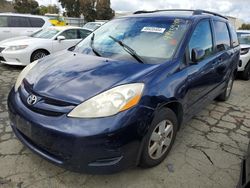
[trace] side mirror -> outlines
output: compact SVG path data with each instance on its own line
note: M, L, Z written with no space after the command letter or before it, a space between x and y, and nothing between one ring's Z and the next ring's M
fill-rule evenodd
M60 36L57 37L57 39L59 42L66 39L65 37L60 35Z
M193 49L192 50L191 55L191 59L193 63L197 63L205 57L205 51L203 49L195 48Z

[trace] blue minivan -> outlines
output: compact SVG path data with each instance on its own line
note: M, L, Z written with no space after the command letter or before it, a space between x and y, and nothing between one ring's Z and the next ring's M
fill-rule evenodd
M200 10L159 10L157 11L139 11L129 16L115 19L105 24L73 48L44 58L30 64L22 71L9 95L8 102L10 121L14 132L21 142L34 152L57 165L76 172L95 173L114 173L130 167L140 166L146 168L158 165L165 159L172 147L179 128L215 98L224 101L229 99L237 69L240 53L240 49L236 33L232 28L226 18L216 13Z

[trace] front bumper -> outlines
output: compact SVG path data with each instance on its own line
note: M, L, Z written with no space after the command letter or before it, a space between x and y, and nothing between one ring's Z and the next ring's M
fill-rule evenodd
M8 101L10 119L13 130L16 135L24 145L47 160L57 165L75 172L97 173L101 174L110 173L114 173L130 167L137 166L144 137L149 123L151 122L153 110L149 108L139 106L111 117L95 119L88 119L68 118L65 114L58 117L50 116L46 116L32 111L23 104L18 93L14 93L13 89L10 93Z
M240 72L244 71L247 65L250 61L250 52L244 55L241 55L240 58L240 62L238 66L238 71Z
M11 65L24 66L28 65L30 62L30 57L31 55L29 51L25 49L23 50L13 51L9 51L3 50L0 54L0 61L1 63Z

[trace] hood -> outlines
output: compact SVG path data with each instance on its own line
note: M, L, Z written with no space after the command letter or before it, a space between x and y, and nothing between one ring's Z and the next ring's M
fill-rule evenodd
M17 37L8 39L1 41L0 46L4 46L6 47L11 46L22 45L26 45L39 43L39 41L50 40L48 39L35 38L26 36L24 37Z
M29 73L26 78L26 79L32 86L34 92L42 96L45 96L50 98L72 103L78 104L96 95L117 85L143 81L143 76L155 69L158 65L143 64L126 61L120 61L88 55L78 54L66 51L62 51L52 56L48 56L38 63Z

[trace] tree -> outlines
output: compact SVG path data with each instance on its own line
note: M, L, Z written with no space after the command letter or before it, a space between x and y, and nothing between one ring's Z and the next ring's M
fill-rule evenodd
M88 22L93 21L95 21L96 17L96 11L95 7L96 3L96 0L80 0L80 5L81 9L80 9L83 15L84 15L84 19Z
M111 9L110 4L110 0L97 0L96 9L96 19L101 20L109 20L113 18L115 14L113 10Z
M0 12L13 12L14 10L12 3L6 0L0 0Z
M242 26L238 29L243 30L250 30L250 24L242 24Z
M20 13L24 13L39 14L39 7L38 9L39 5L38 2L34 0L14 0L13 5L16 12Z
M95 21L95 19L107 20L112 18L114 16L114 12L110 7L110 0L59 0L59 2L61 2L62 7L66 9L66 15L70 16L74 16L78 17L82 14L83 14L85 19L87 22L91 21Z
M81 13L80 8L80 4L79 0L59 0L59 1L61 4L64 9L65 7L66 13L66 15L70 17L80 17Z
M48 7L43 5L42 4L39 8L39 14L42 15L46 15L44 14L48 13Z

